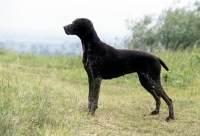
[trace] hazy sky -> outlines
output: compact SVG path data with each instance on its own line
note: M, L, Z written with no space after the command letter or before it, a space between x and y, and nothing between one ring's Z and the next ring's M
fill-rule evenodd
M145 14L157 14L161 13L162 9L166 8L171 4L173 0L0 0L0 29L8 29L11 34L13 30L14 31L30 33L34 32L39 33L50 33L58 35L65 35L62 27L67 24L71 23L75 19L81 17L87 18L92 21L97 32L103 35L110 34L119 35L121 36L127 33L125 22L126 19L131 18L133 19L140 18ZM182 0L185 4L194 0Z

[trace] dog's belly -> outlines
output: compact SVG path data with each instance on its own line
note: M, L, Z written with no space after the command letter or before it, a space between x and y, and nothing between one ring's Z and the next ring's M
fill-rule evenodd
M115 74L111 73L106 73L108 74L103 74L102 77L102 79L109 79L116 78L122 76L126 74L130 74L128 73L119 73ZM131 71L130 73L132 73Z
M103 70L102 73L102 78L105 79L109 79L116 78L122 76L126 74L129 74L134 72L136 71L132 68L133 69L129 69L125 67L110 67L108 68Z

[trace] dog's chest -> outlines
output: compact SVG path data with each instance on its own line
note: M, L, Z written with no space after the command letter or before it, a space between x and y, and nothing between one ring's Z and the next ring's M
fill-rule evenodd
M92 52L88 52L87 55L86 59L85 57L85 62L83 62L85 67L87 67L91 69L96 69L96 70L101 67L101 60L100 62L101 58L101 57L97 55L94 55L96 54Z
M100 71L101 67L101 56L99 55L98 54L91 46L91 44L86 44L88 45L84 46L83 51L83 63L86 70L92 72L96 71Z

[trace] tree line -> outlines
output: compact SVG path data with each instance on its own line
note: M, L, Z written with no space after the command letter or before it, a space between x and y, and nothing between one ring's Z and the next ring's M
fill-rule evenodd
M127 48L132 49L148 50L152 51L155 49L165 49L163 50L170 49L175 50L180 49L184 49L200 45L200 2L198 1L197 1L191 5L186 6L182 7L178 7L178 3L174 3L173 6L171 6L163 10L161 14L156 16L154 15L146 15L142 18L139 20L134 21L130 19L126 21L127 26L128 30L130 30L132 34L130 37L126 37L125 44Z

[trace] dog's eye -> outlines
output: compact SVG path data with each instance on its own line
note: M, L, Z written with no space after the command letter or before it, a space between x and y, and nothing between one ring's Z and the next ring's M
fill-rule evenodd
M76 24L77 24L77 21L74 21L71 23Z
M73 21L73 24L77 26L79 25L78 21Z

